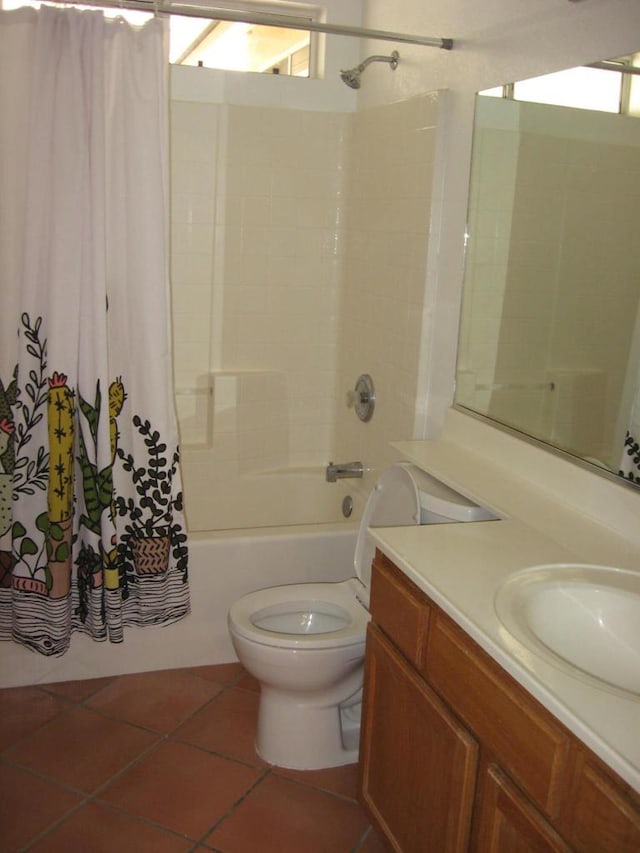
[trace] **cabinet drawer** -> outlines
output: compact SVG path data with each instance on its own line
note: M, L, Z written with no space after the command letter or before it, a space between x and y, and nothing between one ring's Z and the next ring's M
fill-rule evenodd
M376 552L372 570L370 608L373 619L409 660L420 668L424 662L426 642L430 611L425 595L407 578L380 552Z
M577 763L574 786L568 799L569 812L566 836L576 851L580 853L598 853L607 849L619 853L637 853L640 849L640 797L632 793L627 794L606 774L600 770L595 761L581 753Z
M499 764L546 815L553 818L557 815L567 778L570 741L564 732L544 709L527 696L522 688L457 626L445 614L433 613L429 635L426 671L433 686L471 729L490 755L499 756Z

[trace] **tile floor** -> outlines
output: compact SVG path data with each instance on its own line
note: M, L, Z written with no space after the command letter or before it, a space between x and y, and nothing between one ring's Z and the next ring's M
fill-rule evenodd
M357 801L357 765L321 771L286 771L266 765L253 750L258 700L258 684L236 664L230 664L0 690L0 851L39 853L181 853L215 851L230 853L379 853L386 849Z

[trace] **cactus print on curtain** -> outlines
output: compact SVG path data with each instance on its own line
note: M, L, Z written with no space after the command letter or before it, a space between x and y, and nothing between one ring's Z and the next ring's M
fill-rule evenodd
M24 169L23 196L13 192L13 210L24 225L17 258L6 256L12 247L2 239L0 325L0 639L11 639L45 655L64 654L75 630L99 640L122 641L125 625L156 625L174 621L189 613L187 573L188 554L183 513L177 430L172 397L166 244L166 62L161 21L154 21L140 29L105 21L101 13L44 8L27 16L0 12L0 28L9 21L25 40L22 52L31 65L24 76L29 83L27 121L15 121L0 147L13 152L16 169Z
M619 470L618 475L629 481L640 485L640 444L634 435L628 430L625 436L624 447ZM640 431L636 434L640 435Z
M627 480L640 486L640 374L636 378L635 387L636 391L630 407L628 418L628 427L625 434L622 450L618 474Z

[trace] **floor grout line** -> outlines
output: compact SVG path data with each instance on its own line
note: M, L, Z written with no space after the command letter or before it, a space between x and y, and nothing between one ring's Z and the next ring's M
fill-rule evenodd
M226 819L233 813L236 809L271 773L271 768L267 768L259 777L243 794L226 812L215 821L201 837L198 841L199 845L205 843L204 839L209 835Z
M166 731L159 731L97 708L91 707L88 703L122 676L111 676L108 683L104 683L80 698L69 697L39 685L33 685L45 694L61 701L67 707L62 707L53 716L7 746L0 756L0 762L26 773L80 798L78 802L50 823L36 836L20 849L19 853L26 853L91 803L153 828L190 844L190 853L195 853L200 848L216 853L216 849L204 840L216 830L261 785L269 778L277 778L352 806L363 807L356 797L323 786L321 782L288 776L286 768L256 765L244 759L180 739L177 733L180 728L230 691L237 691L259 695L253 687L240 687L240 682L248 676L241 670L235 677L223 682L191 672L194 678L220 688L217 693L196 707L171 728ZM224 813L215 819L205 832L197 838L169 828L150 819L127 810L126 806L113 804L101 798L111 785L167 743L179 744L247 768L258 774L256 779ZM90 793L77 789L23 765L6 755L6 751L44 729L75 708L81 708L104 718L130 726L153 736L155 740ZM373 829L369 823L364 829L355 845L347 853L359 853Z
M32 839L24 846L20 848L19 853L26 853L36 844L44 839L75 813L85 806L88 800L83 800L50 824L38 835Z

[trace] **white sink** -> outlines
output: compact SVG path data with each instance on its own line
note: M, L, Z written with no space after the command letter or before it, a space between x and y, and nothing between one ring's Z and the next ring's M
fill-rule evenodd
M500 620L509 633L530 650L576 677L589 680L601 686L640 695L640 572L614 568L581 564L560 564L535 567L512 574L500 587L495 598L495 609Z

